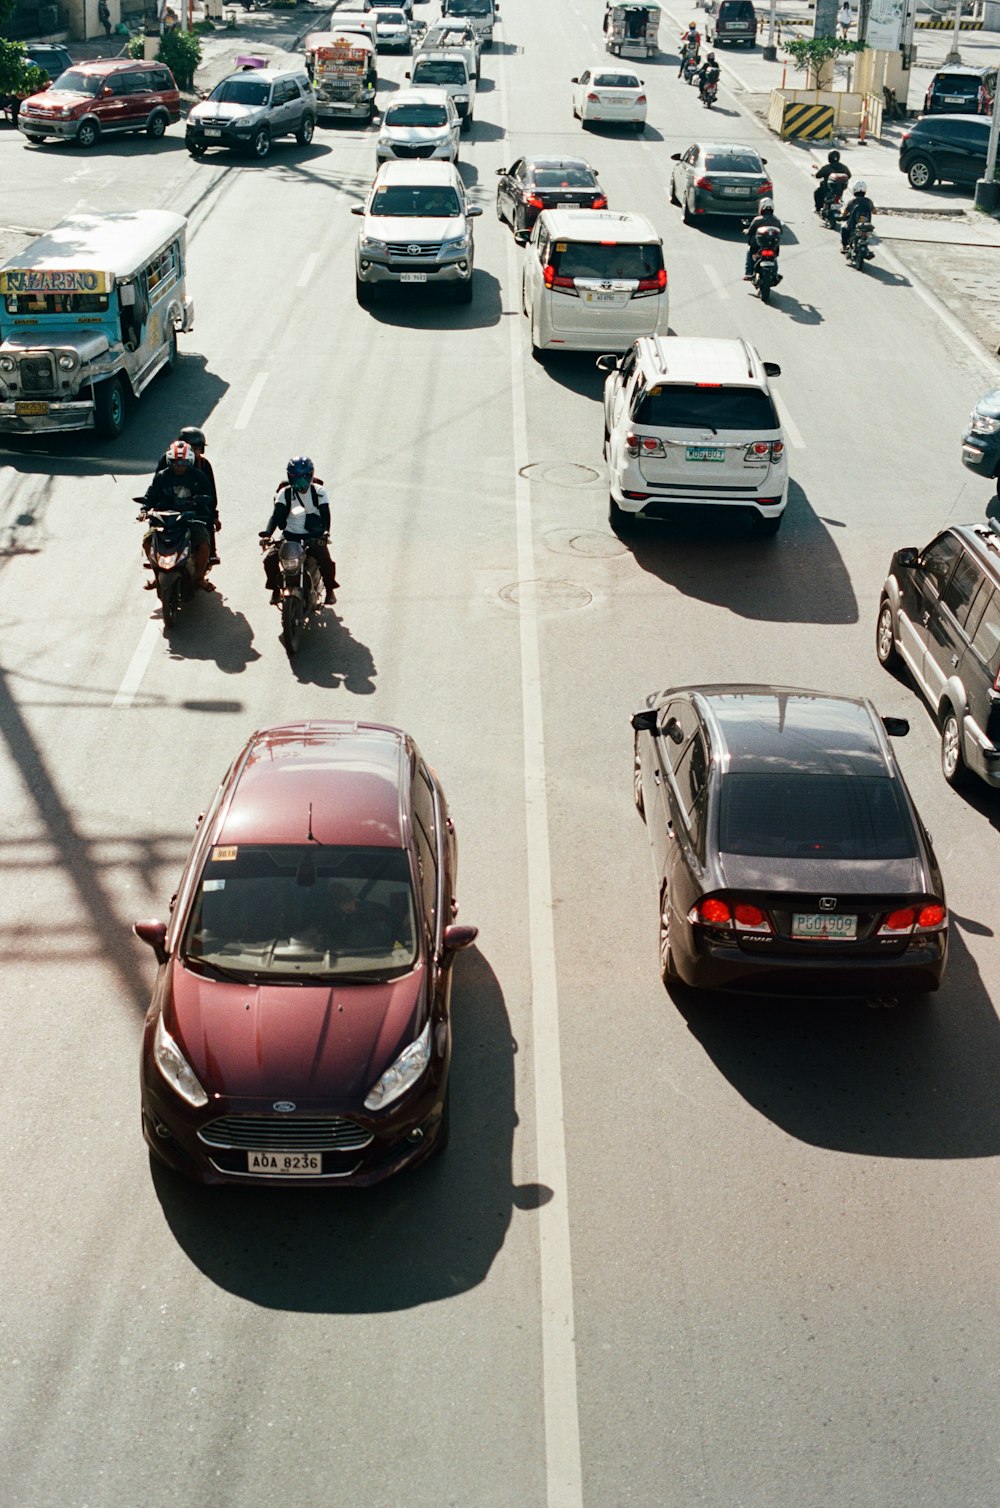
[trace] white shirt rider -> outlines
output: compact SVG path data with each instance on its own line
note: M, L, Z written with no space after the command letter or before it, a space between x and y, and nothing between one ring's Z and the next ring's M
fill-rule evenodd
M316 538L324 532L321 519L320 508L323 503L329 506L329 498L326 488L313 481L303 492L299 492L289 483L279 488L274 501L284 501L285 495L289 494L289 507L288 518L283 532L287 535ZM310 515L321 521L319 526L314 525L310 530L307 521Z

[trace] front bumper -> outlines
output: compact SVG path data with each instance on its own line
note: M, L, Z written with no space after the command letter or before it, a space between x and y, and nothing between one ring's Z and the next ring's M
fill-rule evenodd
M189 148L193 145L204 148L221 147L239 150L250 150L253 136L263 123L257 122L251 126L237 130L233 125L205 126L188 122L185 132L185 146Z
M95 428L95 406L93 400L48 401L48 413L37 415L17 414L15 400L0 401L0 432L18 434L45 433L55 431L78 431Z
M963 465L977 474L990 478L1000 475L1000 436L984 437L968 434L963 436L961 456Z
M44 119L34 116L26 117L22 109L18 117L18 129L26 136L48 136L74 140L80 124L80 118L48 118Z
M471 252L458 258L444 262L432 262L408 261L404 264L375 260L367 255L358 257L356 264L357 277L363 284L401 284L405 273L425 276L426 285L449 284L466 282L473 276L473 257ZM414 282L412 286L424 286L419 282Z
M441 143L432 147L428 150L419 149L415 150L398 149L393 143L380 141L376 145L376 160L379 165L387 161L426 161L437 160L454 161L457 154L450 141Z

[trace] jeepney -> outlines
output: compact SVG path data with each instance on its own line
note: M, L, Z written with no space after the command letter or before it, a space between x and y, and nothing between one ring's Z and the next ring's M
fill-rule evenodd
M128 394L138 397L160 371L172 369L177 355L177 335L193 329L194 307L185 290L187 219L166 210L71 215L0 267L0 433L26 434L96 428L104 436L116 437L124 426Z
M374 112L377 69L375 46L359 33L342 33L334 32L309 34L305 42L306 68L312 82L319 120L323 122L340 117L371 119Z
M605 11L604 28L607 50L616 56L652 57L658 50L658 36L661 12L658 0L609 0Z

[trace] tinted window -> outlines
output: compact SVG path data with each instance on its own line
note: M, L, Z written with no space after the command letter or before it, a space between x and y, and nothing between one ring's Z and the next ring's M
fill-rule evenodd
M762 175L764 171L759 156L752 151L714 152L706 153L705 164L705 171L747 173Z
M923 568L921 575L933 588L937 594L940 594L953 564L960 550L960 543L956 536L947 533L934 541L921 555L920 563Z
M266 82L244 78L232 78L221 82L212 92L210 98L215 101L240 104L250 106L258 106L266 104L269 98L270 86Z
M640 87L638 78L635 74L601 72L594 75L594 84L601 87L635 89Z
M432 934L436 927L437 869L435 852L432 844L419 821L414 823L414 833L416 856L425 916Z
M585 170L577 168L567 168L565 169L535 169L533 176L534 186L542 189L592 187L597 185L593 174Z
M970 98L974 99L978 97L980 82L977 78L964 77L937 79L933 86L935 94L956 97Z
M53 86L55 89L95 96L103 81L96 75L85 73L78 69L71 69L60 75Z
M754 5L751 0L721 0L718 16L719 20L751 20L756 24Z
M418 86L429 85L464 84L467 80L467 72L465 64L461 59L423 62L418 62L413 71L412 82Z
M463 211L458 195L454 189L446 187L438 188L396 185L382 187L374 193L369 213L377 216L418 217L438 216L449 217L459 216Z
M666 760L676 773L685 755L686 748L691 737L698 732L699 725L696 713L689 702L681 701L669 704L660 714L660 725L661 731L660 744Z
M129 72L121 77L126 93L144 93L149 92L151 85L151 80L148 74L140 72Z
M994 676L1000 671L1000 603L996 592L987 604L974 637L972 647L988 667Z
M777 430L780 426L770 395L758 388L688 386L679 384L650 388L641 398L634 416L636 422L659 427L705 427L718 430L726 429L764 431Z
M446 0L445 7L446 13L477 17L489 17L492 12L492 0Z
M926 129L920 131L919 126L923 123L918 123L912 134L916 136L921 136L931 142L938 140L949 144L956 139L962 128L962 123L950 120L944 120L933 123L928 123Z
M401 127L405 126L416 127L429 127L442 126L447 123L447 113L444 107L430 104L405 104L389 108L385 113L384 122L387 126Z
M720 848L724 853L781 858L880 860L910 857L916 852L910 819L896 780L833 774L776 774L749 772L731 774L723 780L720 807Z
M175 87L171 76L166 70L158 69L153 72L150 77L151 87L160 90L171 90Z
M675 774L681 800L685 812L690 812L705 789L707 779L708 763L704 742L699 734L688 744L676 769Z
M951 610L960 625L965 623L972 600L982 579L982 573L977 563L970 555L963 553L950 579L942 600Z
M555 244L552 254L555 273L562 277L606 279L653 279L663 267L662 249L658 244L623 244L603 245L595 243L573 243L559 240Z

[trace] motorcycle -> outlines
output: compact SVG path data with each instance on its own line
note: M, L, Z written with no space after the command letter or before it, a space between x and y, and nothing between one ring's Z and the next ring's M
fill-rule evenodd
M717 102L718 88L718 80L710 80L705 82L701 85L700 92L700 99L706 108L710 108Z
M829 228L836 229L839 224L843 195L849 180L849 174L831 174L827 177L825 192L819 211L821 221Z
M756 246L752 263L751 280L763 303L769 302L772 289L781 279L778 262L778 252L780 241L780 232L776 227L764 225L756 231Z
M297 653L303 632L311 620L319 616L325 599L324 587L318 565L308 553L309 537L285 532L278 547L278 563L281 580L280 605L285 650L290 659ZM261 538L261 548L265 551L271 546L268 538ZM328 543L329 535L322 535L321 542Z
M846 252L848 263L858 271L863 271L866 261L874 260L874 254L868 246L868 241L873 233L873 227L871 221L866 219L859 219L855 225L847 244Z
M688 51L684 57L682 74L684 81L690 85L694 83L700 66L700 57L697 51L692 52Z
M155 586L162 610L164 628L174 627L184 602L192 600L197 590L197 581L191 547L190 525L195 516L178 510L143 510L137 516L138 520L149 524L152 533L147 545L147 566L153 570Z

